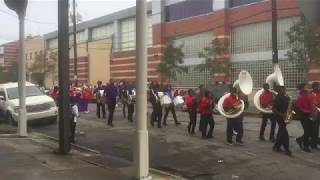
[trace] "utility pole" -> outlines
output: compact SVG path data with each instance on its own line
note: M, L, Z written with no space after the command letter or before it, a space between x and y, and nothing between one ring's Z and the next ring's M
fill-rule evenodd
M58 62L59 74L59 154L67 154L70 150L70 118L71 120L70 113L70 103L68 91L69 89L69 21L68 23L69 15L69 5L68 0L59 0L58 3L58 54L59 58Z
M76 0L73 0L73 18L72 16L73 20L73 39L74 55L74 79L75 85L77 88L78 84L78 80L77 65L77 44L76 33L77 35L76 26Z
M146 180L152 179L149 175L149 145L147 125L147 5L146 0L136 0L136 25L137 29L136 34L136 59L137 63L136 68L137 92L137 102L136 125L136 136L134 156L134 162L136 173L136 178L140 180Z
M272 58L273 64L278 64L278 51L277 34L277 4L277 0L271 0L272 12Z
M12 10L16 11L17 14L19 18L19 39L18 70L18 79L19 101L19 115L18 128L18 132L19 136L24 137L28 136L27 135L27 126L26 105L26 68L24 45L24 24L26 12L26 10L28 2L27 0L4 0L5 4Z

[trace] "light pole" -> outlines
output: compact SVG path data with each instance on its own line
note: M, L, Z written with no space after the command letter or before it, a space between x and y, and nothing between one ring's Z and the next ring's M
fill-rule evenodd
M70 150L70 121L71 117L70 112L70 106L69 108L70 103L68 91L69 89L69 25L68 20L69 14L68 16L69 9L68 4L68 0L59 0L58 3L58 51L59 61L58 65L59 73L59 127L59 150L60 154L67 154Z
M77 37L76 33L77 35L76 25L77 21L76 23L76 0L73 0L73 14L72 18L73 24L73 38L74 54L74 79L75 85L77 88L78 84L78 80L77 65Z
M276 64L278 64L278 52L277 35L277 18L278 20L277 15L277 0L271 0L272 12L272 52L273 58L272 58L274 66Z
M141 180L150 179L149 172L149 144L148 140L147 119L147 7L146 0L136 0L136 46L136 68L137 94L137 102L136 125L136 136L134 158L134 162L136 173L136 178Z
M26 66L24 52L24 24L28 0L4 0L5 4L12 10L14 10L17 14L19 18L19 40L18 69L18 78L19 100L19 115L18 128L18 132L19 136L26 137L27 135L27 127L26 106L26 102L25 98L26 94Z

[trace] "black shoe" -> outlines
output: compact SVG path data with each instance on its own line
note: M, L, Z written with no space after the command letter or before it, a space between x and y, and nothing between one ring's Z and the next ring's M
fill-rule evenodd
M154 123L152 122L151 121L151 126L154 127Z
M190 134L192 135L195 135L195 132L193 131L192 130Z
M303 150L304 152L311 153L311 151L308 147L304 147Z
M98 116L97 118L99 119L102 118Z
M304 148L302 144L302 140L298 138L296 138L296 141L300 148L303 150Z
M274 147L271 149L275 152L282 152L284 151L280 148Z
M266 141L264 137L262 135L261 137L260 135L259 140L264 141Z
M206 137L209 139L212 139L213 137L214 136L210 135Z
M226 145L232 146L233 144L233 142L232 141L228 141L227 140Z
M159 128L162 128L162 126L160 125L156 126Z
M167 123L163 123L163 126L167 126Z
M240 146L244 145L242 141L236 141L236 145L240 145Z
M180 122L176 122L175 125L177 126L182 124Z

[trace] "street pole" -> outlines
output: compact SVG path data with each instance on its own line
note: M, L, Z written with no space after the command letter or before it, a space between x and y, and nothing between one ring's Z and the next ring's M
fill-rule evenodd
M18 78L19 100L19 117L18 130L19 136L26 137L27 135L27 127L26 106L26 65L24 53L24 28L25 12L18 14L19 18L19 55L18 72Z
M147 119L147 7L146 0L136 0L136 46L136 68L137 92L137 102L136 125L136 137L134 157L134 162L136 173L136 178L140 180L151 179L149 175L149 144L148 140Z
M278 64L278 52L277 35L277 4L277 0L271 0L272 12L272 57L273 55L272 60L274 65L277 64Z
M68 0L59 0L58 3L58 51L59 61L58 65L59 73L59 154L67 154L70 150L70 121L71 117L70 112L70 103L68 91L69 89L69 24L68 19L69 15L68 13L69 9L68 4Z
M77 45L76 32L77 34L76 29L76 0L73 0L73 18L72 16L73 20L73 36L74 58L74 77L75 85L77 88L78 84L78 78L77 74L78 76L77 69Z
M26 12L28 1L29 0L4 0L6 6L17 13L19 20L19 43L18 64L18 85L19 101L19 105L18 126L18 135L22 137L26 137L27 135L27 126L26 105L26 67L24 51L24 23Z

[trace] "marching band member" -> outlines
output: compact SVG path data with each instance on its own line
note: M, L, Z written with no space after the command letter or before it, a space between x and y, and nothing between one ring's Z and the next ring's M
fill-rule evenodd
M286 126L285 120L290 101L290 99L286 94L286 90L284 86L277 86L277 89L276 87L278 93L273 102L273 107L272 109L274 114L274 118L275 118L278 124L278 131L276 139L276 141L273 147L273 151L278 152L282 152L281 146L284 146L286 155L291 156L292 154L289 148L289 135Z
M150 92L149 90L150 96L149 94L151 104L152 104L153 111L151 115L151 124L152 128L154 126L154 122L157 121L158 123L158 128L161 128L162 113L162 109L159 95L158 93L160 89L160 85L158 83L152 82L150 85Z
M205 95L204 96L201 100L199 104L199 108L201 115L201 119L203 124L201 125L202 127L202 138L212 138L213 136L212 137L214 127L213 110L214 103L213 101L213 97L209 91L205 91ZM207 128L209 124L209 130L207 134Z
M126 116L126 109L125 111L127 104L127 100L126 102L127 96L127 89L128 91L127 83L125 82L120 82L119 89L119 97L121 101L121 103L123 104L122 111L124 119Z
M112 127L114 126L113 123L113 115L115 110L117 99L118 94L118 90L116 86L115 87L115 82L112 81L114 80L110 80L109 86L108 84L106 88L105 87L104 94L105 94L108 107L109 114L108 121L108 125Z
M312 84L312 94L314 101L313 119L313 128L312 139L312 143L311 147L315 149L319 148L317 146L319 142L319 133L320 115L320 86L319 82L315 82L313 83Z
M134 85L130 83L127 88L126 97L127 101L126 102L128 110L128 121L133 122L134 104L135 106L135 94L136 96Z
M274 135L276 125L276 121L271 113L262 113L262 122L260 130L260 134L259 139L263 141L265 141L264 134L265 130L268 120L270 120L271 124L270 134L269 139L271 142L275 142ZM269 84L265 83L263 86L264 90L262 94L260 96L260 103L262 108L264 108L268 109L272 108L272 103L274 98L274 94L269 90Z
M233 131L235 131L237 132L236 141L238 144L242 144L242 142L243 130L241 130L243 126L242 127L242 122L240 117L239 116L235 118L227 118L227 144L229 145L233 145L233 139L232 141ZM237 89L233 87L231 87L230 92L230 96L226 98L224 102L223 103L223 107L226 112L229 111L237 109L241 104L241 102L237 95Z
M97 82L98 87L94 90L94 93L96 97L97 111L97 116L100 120L101 114L101 110L102 112L103 117L105 120L106 115L105 106L105 97L103 95L104 88L102 86L102 82L100 81Z
M175 111L175 107L173 102L174 98L172 90L172 86L171 85L167 85L167 86L164 90L165 95L169 96L172 102L169 106L165 108L165 113L163 123L164 126L168 125L167 124L167 117L170 110L172 114L176 125L180 125L181 124L177 119L176 113Z
M306 152L310 152L310 139L313 131L312 126L313 125L311 119L310 119L313 106L313 103L312 96L308 91L305 83L303 83L299 85L299 91L300 89L299 95L296 101L295 107L297 111L298 115L299 118L304 131L304 134L300 137L296 139L297 144L298 144L301 149Z
M185 96L185 101L190 120L188 127L188 133L191 134L195 134L195 130L197 118L197 106L196 101L193 90L191 89L188 90L188 94L189 95Z
M205 90L204 85L200 85L198 88L198 91L196 96L196 100L195 100L197 105L199 104L201 100L204 96ZM200 127L204 124L203 123L201 119L200 117L199 127L199 131L202 132L202 127ZM198 109L197 109L198 111L200 110Z

